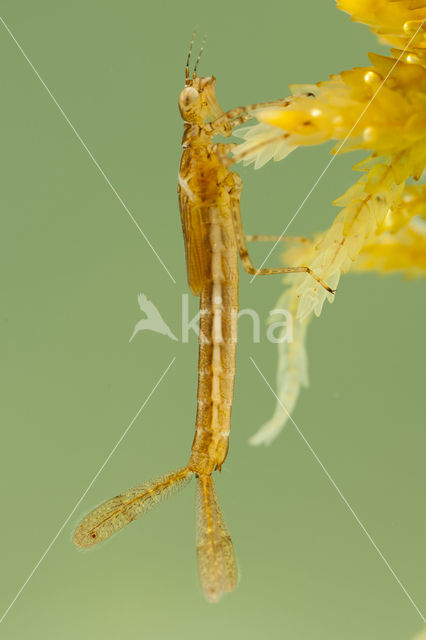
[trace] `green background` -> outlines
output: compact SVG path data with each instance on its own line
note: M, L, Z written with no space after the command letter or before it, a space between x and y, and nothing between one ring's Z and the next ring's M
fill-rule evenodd
M385 51L365 27L351 23L331 0L299 2L202 2L2 0L2 16L177 281L173 284L5 29L1 28L2 91L1 192L2 229L0 241L1 319L1 610L6 608L173 357L177 360L5 619L0 636L12 640L125 638L185 640L224 638L306 640L408 640L422 625L421 619L291 424L270 448L251 448L246 441L273 410L274 398L250 362L251 355L272 384L275 377L276 347L265 340L253 346L247 317L241 321L231 448L217 486L238 556L241 576L237 590L215 606L205 603L197 580L194 545L194 484L100 548L79 553L71 543L73 528L90 508L119 491L184 464L189 454L195 415L197 342L194 335L187 345L146 331L127 343L134 326L141 316L136 297L140 291L153 300L173 330L179 335L181 295L187 288L176 188L182 126L176 105L193 26L209 35L199 72L216 75L218 99L224 108L287 95L289 82L315 82L343 69L367 64L367 50ZM421 610L426 608L424 537L424 356L418 343L424 324L424 284L392 277L350 275L344 278L335 301L309 329L310 388L303 392L293 417ZM280 233L329 159L330 146L295 153L286 161L257 171L240 169L244 184L242 212L247 233ZM336 160L292 226L293 235L327 227L338 211L329 204L357 178L349 168L360 157L353 154ZM241 307L255 308L264 320L282 290L280 278L251 279L241 273ZM265 246L252 250L257 264L265 257ZM279 262L277 251L268 264Z

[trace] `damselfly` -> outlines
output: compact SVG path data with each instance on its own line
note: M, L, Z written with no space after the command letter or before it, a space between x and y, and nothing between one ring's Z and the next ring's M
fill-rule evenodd
M307 272L329 291L329 287L306 267L255 269L247 251L246 242L282 240L274 236L245 236L240 214L241 177L228 168L233 162L229 155L236 145L232 143L214 143L215 135L231 136L233 128L251 119L257 108L274 105L287 106L290 98L242 107L223 112L215 96L215 78L196 76L202 48L191 76L189 70L192 42L185 69L185 85L179 96L179 109L184 122L183 151L179 172L178 193L185 246L188 282L192 293L200 299L200 322L197 408L195 435L188 464L177 471L126 491L102 504L85 517L75 532L74 541L78 547L86 548L103 541L146 512L163 499L186 484L194 475L197 480L197 529L196 540L199 576L206 598L211 602L217 602L224 593L232 591L237 584L238 574L233 545L214 488L212 472L221 469L228 452L231 412L234 386L238 304L238 254L246 272L257 275Z

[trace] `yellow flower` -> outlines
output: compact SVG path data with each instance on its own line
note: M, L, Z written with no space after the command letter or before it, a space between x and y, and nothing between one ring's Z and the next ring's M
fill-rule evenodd
M280 159L298 146L312 145L332 139L340 141L333 151L339 152L355 149L367 149L372 155L354 168L367 173L335 203L343 209L321 242L317 244L312 263L308 265L333 288L342 273L348 271L365 243L384 230L383 222L389 211L398 212L398 205L407 178L419 179L426 164L426 68L419 65L370 54L375 66L355 69L319 83L306 94L306 86L289 107L259 110L257 117L261 123L244 131L245 142L241 144L235 154L237 159L242 158L246 163L254 161L257 168L272 158ZM319 314L326 295L308 275L300 289L300 318L313 311Z
M354 267L354 271L376 271L382 273L393 273L400 272L409 277L426 276L426 224L412 223L395 234L389 233L384 234L371 244L364 247L362 252Z
M424 144L426 133L426 67L375 54L369 54L373 66L356 68L331 77L328 81L317 83L314 95L301 95L287 107L260 110L257 117L260 122L282 129L287 143L292 146L317 144L329 140L348 140L343 147L344 151L355 149L371 150L377 155L387 155L396 159L402 151L406 152L410 163L409 174L418 175L418 166L424 165L426 156ZM337 144L334 151L340 151L341 144ZM399 135L394 136L397 128Z
M426 18L426 9L425 2L420 0L338 0L337 4L339 8L351 14L354 21L361 22L368 25L378 36L382 42L397 46L402 49L406 47L412 36ZM424 31L420 31L411 45L411 49L424 49L426 45Z
M342 72L314 85L291 85L293 95L287 107L262 108L255 114L260 124L240 130L244 141L235 152L235 159L247 163L254 162L257 169L271 159L280 160L298 146L309 146L332 140L337 142L333 150L335 154L357 149L369 151L368 157L353 168L364 173L359 180L333 203L342 209L328 230L316 236L313 241L286 253L285 265L308 266L332 288L336 288L341 275L354 267L357 271L374 270L383 273L398 271L412 277L426 274L426 230L413 219L417 216L426 217L426 186L409 184L409 180L419 180L426 167L426 2L419 0L338 0L338 7L353 14L353 20L365 22L384 41L399 48L391 50L393 58L369 53L372 65ZM285 280L289 287L284 294L284 300L298 324L296 344L281 346L278 385L281 400L288 411L294 407L300 387L307 383L304 340L307 322L312 313L320 314L326 297L331 302L335 298L308 275ZM274 416L251 441L255 444L270 442L286 421L280 406Z

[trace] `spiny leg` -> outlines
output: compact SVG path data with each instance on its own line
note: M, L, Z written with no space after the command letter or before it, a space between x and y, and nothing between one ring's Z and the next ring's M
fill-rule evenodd
M285 107L290 105L292 100L291 98L285 98L272 101L263 102L234 108L224 113L215 120L209 123L212 131L223 126L223 124L228 123L233 127L243 123L255 117L253 111L260 108L266 108L276 106L280 106Z
M278 106L281 107L287 107L298 98L302 97L299 95L297 96L289 96L285 98L270 101L255 103L248 105L233 108L224 113L215 120L209 123L211 131L222 128L224 124L228 124L233 128L250 120L255 117L254 111L261 108L266 108ZM314 97L314 93L308 92L302 95L306 97Z
M245 107L239 107L227 113L215 120L205 125L206 130L213 134L221 134L229 137L232 133L232 129L245 123L255 118L255 114L252 112L245 112ZM232 116L226 117L236 111L241 115L233 117ZM250 105L254 108L261 106L262 105ZM273 106L273 103L268 103L268 106ZM242 112L238 110L244 110Z
M280 107L287 107L303 95L305 97L315 97L311 91L306 93L272 101L262 102L234 108L224 113L215 120L209 123L206 127L211 133L220 133L226 136L230 136L233 128L251 120L256 117L254 111L261 108ZM248 155L257 150L271 143L270 138L256 145L254 145L245 151L235 155L233 159L226 158L225 166L230 166L242 160ZM280 132L277 136L276 141L289 137L289 134Z
M302 243L308 243L308 238L301 236L283 236L258 234L252 235L247 235L243 232L241 223L241 233L245 240L245 242L279 242ZM237 143L216 143L213 148L220 161L226 163L230 160L227 155L240 145ZM233 173L231 179L229 180L230 184L231 198L236 197L238 200L238 211L239 209L239 202L241 191L241 180L237 174Z
M264 275L294 273L307 273L322 286L326 290L331 293L335 293L335 290L331 289L318 275L307 266L291 267L269 268L256 269L253 264L247 249L246 241L246 237L243 230L240 209L241 178L237 174L231 174L233 182L233 187L230 194L234 225L237 241L241 262L246 272L252 275Z
M301 243L305 243L310 242L308 238L301 236L287 236L265 235L245 235L245 242L280 242Z
M325 283L316 273L306 266L275 268L266 268L258 269L254 268L250 258L248 255L244 256L240 252L240 255L244 268L249 274L256 275L284 274L295 273L307 273L323 287L327 292L334 294L335 290ZM246 260L246 264L244 264L244 259Z
M213 145L213 150L222 164L227 167L234 163L234 159L228 156L228 154L234 151L239 145L238 143L217 143Z

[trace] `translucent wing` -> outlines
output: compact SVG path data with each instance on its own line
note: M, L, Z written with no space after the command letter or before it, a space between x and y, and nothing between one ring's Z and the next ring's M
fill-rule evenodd
M75 546L82 548L87 548L104 541L131 522L138 518L171 494L186 485L194 474L185 468L135 487L128 490L98 506L84 518L76 530L73 539Z
M189 197L181 192L179 197L186 258L188 283L193 294L199 296L208 275L210 254L206 249L208 245L207 230L209 227L203 224L202 216L203 214L202 209L191 206Z
M222 511L219 505L211 476L199 476L197 486L197 515L196 538L198 569L201 585L208 601L215 603L219 601L224 592L230 592L236 587L238 580L238 570L231 537L226 525Z

